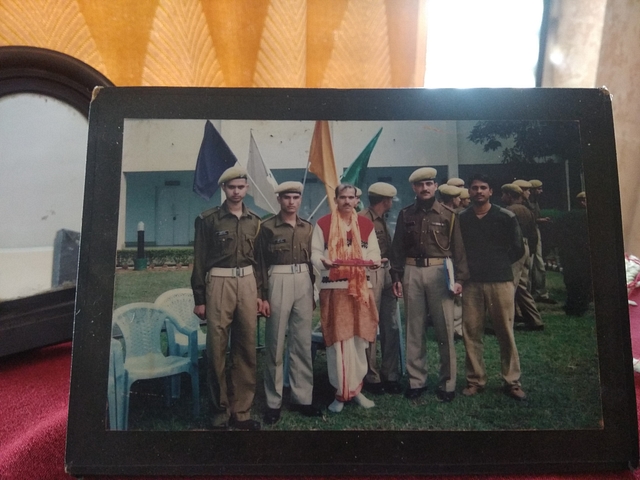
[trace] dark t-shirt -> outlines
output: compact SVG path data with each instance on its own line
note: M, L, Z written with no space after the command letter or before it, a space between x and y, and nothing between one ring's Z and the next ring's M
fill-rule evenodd
M477 217L472 207L467 208L459 214L459 222L466 253L467 261L470 273L470 282L500 282L513 281L512 264L523 256L524 250L521 230L514 214L508 210L492 205L488 213L482 218Z

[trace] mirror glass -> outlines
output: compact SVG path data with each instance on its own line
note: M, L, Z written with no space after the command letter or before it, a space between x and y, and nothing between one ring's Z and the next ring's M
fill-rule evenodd
M5 300L34 295L62 284L59 278L54 278L54 247L57 238L65 245L77 241L75 234L81 230L83 191L87 142L88 120L70 105L48 96L28 92L0 97L0 163L2 170L0 177L0 217L2 221L0 232L0 299Z

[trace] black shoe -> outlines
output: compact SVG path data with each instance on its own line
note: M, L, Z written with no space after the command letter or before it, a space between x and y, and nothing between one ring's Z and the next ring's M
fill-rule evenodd
M322 417L322 410L316 406L311 404L312 405L291 404L289 408L291 411L300 413L304 416L311 417Z
M455 393L454 391L450 392L447 392L443 390L438 389L436 393L437 400L440 402L447 403L451 402L455 397Z
M399 394L403 392L403 388L402 387L398 381L387 381L383 383L384 390L386 393L393 394Z
M241 430L252 431L257 431L261 430L261 425L258 421L251 419L241 421L232 418L229 423L230 427Z
M373 394L378 395L383 394L385 393L385 389L382 383L378 382L379 383L364 383L363 388L366 391Z
M279 409L268 408L265 414L264 413L263 422L267 425L275 425L280 419L280 409L278 408Z
M427 389L426 387L422 387L420 388L408 388L405 392L404 397L411 400L419 398Z

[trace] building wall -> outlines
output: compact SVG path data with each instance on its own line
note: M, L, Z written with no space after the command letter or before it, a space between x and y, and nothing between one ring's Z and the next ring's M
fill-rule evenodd
M186 244L193 242L193 220L202 211L220 204L222 199L218 191L207 203L192 192L193 175L206 120L149 120L127 119L125 123L123 149L124 188L127 193L122 195L118 246L134 245L137 239L137 225L141 220L145 225L145 240L149 245ZM330 125L335 159L339 174L355 159L379 130L383 129L370 158L365 184L383 181L394 184L398 190L398 198L388 218L393 227L399 210L413 201L414 195L407 180L412 171L421 166L432 166L438 170L438 179L441 183L454 176L467 176L478 171L498 172L496 195L501 184L523 176L519 174L522 166L502 166L501 151L487 152L467 138L476 121L360 121L356 122L332 121ZM287 121L213 120L214 124L242 165L246 165L251 134L253 135L262 157L278 182L290 180L303 181L314 127L314 121ZM302 217L316 219L328 212L323 184L311 173L306 176L305 193L300 212ZM546 184L553 185L563 173L563 165L552 168L543 165L528 168ZM268 213L255 206L251 197L247 195L246 204L262 216ZM172 207L175 198L182 199ZM368 204L365 187L364 203ZM567 206L560 201L557 205Z

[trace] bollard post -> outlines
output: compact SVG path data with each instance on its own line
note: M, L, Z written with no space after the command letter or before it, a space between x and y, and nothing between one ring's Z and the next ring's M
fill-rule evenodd
M138 235L137 242L137 253L136 258L134 261L134 270L145 270L147 267L147 260L145 256L144 249L144 223L139 221L137 231Z

